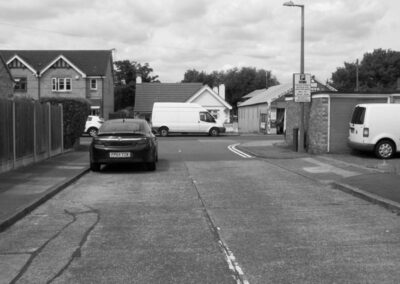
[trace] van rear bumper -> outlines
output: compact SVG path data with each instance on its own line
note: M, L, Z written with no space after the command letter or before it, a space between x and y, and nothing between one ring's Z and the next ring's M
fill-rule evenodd
M363 151L373 151L375 146L375 144L365 143L354 142L349 140L348 139L347 143L350 148Z

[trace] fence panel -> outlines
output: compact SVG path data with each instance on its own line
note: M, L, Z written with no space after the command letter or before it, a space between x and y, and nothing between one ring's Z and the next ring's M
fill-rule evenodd
M34 136L33 103L29 101L15 101L15 107L16 143L16 155L17 159L34 154Z
M12 123L13 119L12 110L12 101L4 99L0 99L0 161L13 161L13 127Z
M48 143L49 141L49 135L48 131L49 127L48 112L48 105L39 103L40 102L36 102L35 104L36 118L36 152L37 155L42 155L46 153L48 151L49 147Z
M60 106L52 105L51 108L51 149L52 151L61 150L61 146L62 142L61 143L62 132L62 128L61 121L62 123L61 116L61 108Z
M62 106L50 106L50 104L43 104L26 100L14 100L0 99L0 172L6 171L35 162L39 161L56 154L62 153L63 149L62 144L63 131L62 124Z

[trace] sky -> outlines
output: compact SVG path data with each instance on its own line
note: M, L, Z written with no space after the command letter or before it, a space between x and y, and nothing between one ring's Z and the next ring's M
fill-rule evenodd
M143 64L147 62L154 71L152 75L158 75L161 82L166 83L181 82L187 70L194 69L207 72L228 70L232 68L251 67L272 71L280 83L291 82L292 74L300 72L301 8L283 6L284 0L130 0L0 0L0 49L24 49L35 50L50 49L54 50L61 49L85 50L90 49L113 50L113 59L134 61ZM378 48L400 51L400 0L297 0L293 3L304 5L305 15L305 73L311 73L324 82L345 62L354 62L362 59L364 54Z

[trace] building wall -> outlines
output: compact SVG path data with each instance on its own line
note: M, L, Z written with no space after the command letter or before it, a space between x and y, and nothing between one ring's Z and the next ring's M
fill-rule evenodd
M266 104L261 104L259 105L255 105L239 107L238 110L238 128L239 132L244 133L258 133L263 131L260 131L260 122L261 114L265 114L268 115L268 105Z
M3 63L2 65L2 60L0 60L0 98L9 98L13 96L13 82L10 77L9 73L6 66Z
M326 153L328 150L328 143L329 135L328 131L329 121L329 98L317 98L312 100L310 111L310 122L308 132L308 152L313 154Z
M84 78L77 72L72 68L59 68L55 69L51 68L41 76L40 81L40 97L58 97L81 98L86 98L86 79ZM52 78L71 78L71 91L64 91L62 92L52 91Z
M27 68L11 68L10 71L13 77L13 78L22 77L26 77L27 79L27 88L26 92L24 91L16 91L14 94L15 96L22 97L37 99L38 99L38 80L36 76L32 71Z
M212 112L215 111L219 114L218 115L217 121L223 124L224 123L229 122L230 116L230 110L227 108L219 101L208 91L206 90L198 97L194 100L193 99L192 103L196 103L202 106L206 109Z
M307 151L312 154L331 153L347 153L351 150L347 145L349 122L355 105L363 103L389 103L391 95L383 94L331 94L316 94L312 96L312 103L305 103L305 123L306 139L305 143L307 147ZM285 140L288 145L293 145L293 128L299 128L300 114L300 104L292 101L287 101L286 106L286 131ZM391 101L395 103L396 99Z
M288 145L293 145L293 131L295 128L299 129L300 125L300 104L295 102L292 100L288 101L287 102L286 107L285 118L286 124L285 122L286 127L285 134L285 140ZM308 129L308 119L310 116L310 103L304 103L304 125L306 133Z

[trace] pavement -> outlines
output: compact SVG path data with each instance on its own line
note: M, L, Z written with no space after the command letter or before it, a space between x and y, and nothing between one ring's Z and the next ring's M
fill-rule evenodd
M89 170L89 154L87 146L81 146L74 151L68 151L64 153L34 164L23 167L0 174L0 233L25 216L66 187L78 179Z
M368 155L346 154L341 155L337 154L313 155L295 152L292 148L284 144L283 140L263 140L243 143L237 148L265 161L321 183L326 184L378 204L398 213L400 212L400 156L385 162ZM3 231L86 173L89 169L89 160L88 145L81 145L78 149L61 154L38 163L0 174L0 232Z
M381 160L368 153L353 152L346 154L330 154L316 155L295 152L292 147L285 144L283 140L277 140L273 141L257 141L244 143L237 147L241 150L259 158L264 159L272 164L276 165L321 183L326 184L343 191L380 205L393 211L400 214L400 156L398 155L389 160Z

